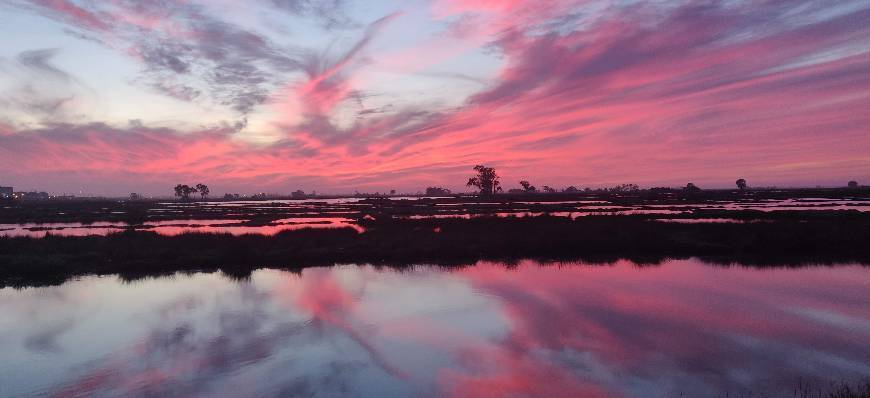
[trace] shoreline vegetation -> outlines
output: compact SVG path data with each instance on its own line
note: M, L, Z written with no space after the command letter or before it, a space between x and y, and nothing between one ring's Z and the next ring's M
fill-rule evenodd
M352 228L308 228L280 232L272 236L251 234L236 236L224 233L189 233L167 236L148 231L126 231L99 236L0 237L0 286L26 286L61 283L71 277L90 274L117 274L131 277L186 271L220 270L230 275L247 276L253 269L269 267L295 270L310 266L344 263L367 263L401 267L416 264L462 265L484 260L511 262L521 259L607 263L626 258L640 264L655 264L669 258L698 257L708 262L725 265L735 263L758 267L812 264L870 263L870 246L865 243L870 233L870 214L854 211L824 211L774 212L765 222L687 223L656 222L643 215L567 217L548 216L411 219L384 217L362 217L356 222L366 230L362 234Z
M716 264L740 264L759 267L816 264L857 263L870 264L870 245L865 244L870 232L870 211L858 211L870 206L870 189L860 188L698 190L655 188L642 190L625 186L607 190L545 193L536 192L406 198L361 197L336 200L329 199L236 201L96 200L10 200L0 203L0 227L28 224L27 230L44 232L46 237L0 236L0 286L26 286L61 283L72 276L115 274L131 277L163 274L181 271L220 271L243 278L256 268L270 267L295 270L310 266L350 263L368 263L399 267L420 263L451 266L469 264L482 260L513 262L522 259L607 263L626 258L640 264L656 264L665 259L695 257ZM279 227L300 223L300 229L281 230L273 235L183 231L198 220L219 222L228 227ZM58 236L53 228L86 228L97 223L113 223L107 235ZM151 227L170 221L181 232L170 236L154 232ZM332 218L348 221L342 225L316 225ZM54 226L50 223L81 223L79 227ZM484 188L494 192L498 185L487 181Z
M332 216L353 217L368 215L383 215L390 216L450 214L450 210L484 215L510 211L547 212L568 212L577 210L577 202L584 202L592 207L599 205L633 207L644 210L689 210L720 206L726 203L762 203L780 200L797 200L807 210L817 207L825 207L824 202L831 200L851 200L870 201L870 188L863 187L855 189L839 188L765 189L688 191L683 189L655 188L632 191L603 190L590 192L522 193L504 193L488 195L402 196L323 196L300 198L278 196L274 197L194 200L85 198L37 200L0 200L0 224L21 223L65 223L123 222L134 225L147 221L214 219L233 219L247 215L253 224L291 215L301 217L323 217L325 212ZM223 206L231 203L246 203L239 210L253 210L247 214L239 214ZM319 214L309 212L293 213L302 205L312 206ZM259 204L268 204L276 201L283 202L283 207L262 208ZM703 209L710 216L716 217L717 212ZM697 213L690 217L701 218ZM729 210L728 217L735 215Z

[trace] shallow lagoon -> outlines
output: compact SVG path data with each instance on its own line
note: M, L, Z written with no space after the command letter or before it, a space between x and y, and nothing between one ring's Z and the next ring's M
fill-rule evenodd
M870 374L870 307L870 268L856 265L761 269L707 265L695 260L679 260L648 267L625 262L610 265L521 263L514 265L483 263L463 268L416 267L403 270L353 265L306 269L298 273L259 269L249 279L237 280L218 274L184 274L125 282L116 277L86 277L53 287L0 290L0 396L63 395L113 396L130 394L246 396L338 395L377 396L484 396L516 394L530 396L719 396L729 394L789 394L798 383L826 383L832 380L860 380Z
M367 203L364 198L206 202L158 202L148 209L143 220L133 224L121 221L20 223L0 223L0 236L18 237L72 236L105 235L126 230L145 230L168 236L189 232L273 235L282 231L310 228L338 228L349 227L361 232L366 231L357 221L372 214L405 219L424 219L494 217L535 217L543 215L571 218L594 216L647 216L651 219L666 222L701 223L734 222L728 215L744 211L760 212L759 216L776 212L815 212L870 211L870 200L817 198L766 200L747 200L680 204L624 204L602 200L542 201L507 201L503 203L481 203L469 202L447 203L424 202L439 199L427 197L398 197ZM125 211L113 211L106 215L116 219L123 215ZM715 218L709 218L710 211L723 212ZM111 203L120 209L123 201ZM41 216L52 213L39 211Z

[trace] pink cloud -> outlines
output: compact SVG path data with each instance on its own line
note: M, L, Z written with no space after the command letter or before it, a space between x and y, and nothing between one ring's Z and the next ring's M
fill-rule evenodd
M584 11L579 2L445 2L434 2L432 14L443 21L475 17L470 29L446 39L432 38L432 56L423 48L396 52L381 58L368 52L369 43L396 14L389 15L372 24L350 49L334 60L314 56L297 65L307 76L300 84L285 84L269 97L292 99L273 122L287 139L271 145L254 145L233 138L232 133L151 131L144 133L116 127L58 126L2 134L2 166L16 167L13 176L18 183L40 173L67 174L84 169L120 183L129 172L156 180L176 175L192 175L224 184L286 191L298 183L322 190L417 190L436 183L458 189L474 164L484 163L498 167L508 184L523 178L551 186L611 184L629 182L651 185L683 184L690 180L705 186L728 186L738 176L760 185L797 185L838 184L849 179L870 179L870 160L861 149L870 145L866 107L870 107L870 72L863 43L870 39L870 29L860 22L870 18L868 7L796 21L788 6L772 1L743 6L716 4L659 7L648 5L625 9L610 5L586 20L567 11ZM366 83L358 68L364 64L417 72L440 60L483 45L502 58L503 65L491 83L454 109L435 109L413 104L398 104L391 112L371 114L340 125L334 120L340 104L353 100ZM228 42L239 57L284 62L255 37L235 30ZM172 45L141 56L156 65L182 72L192 70L173 58ZM240 110L255 107L262 92L255 89L238 98ZM812 10L826 10L824 3L808 1ZM189 93L183 85L164 91ZM208 38L202 49L221 44ZM237 88L235 79L224 87ZM213 30L200 26L202 34Z

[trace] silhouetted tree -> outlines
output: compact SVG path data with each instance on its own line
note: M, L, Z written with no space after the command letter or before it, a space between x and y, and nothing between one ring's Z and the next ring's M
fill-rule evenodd
M695 184L690 182L683 188L685 191L692 192L696 192L701 191L701 188L697 187Z
M175 195L183 200L189 200L191 194L197 192L196 188L191 187L185 184L178 184L175 188L174 186Z
M391 195L396 195L396 191L397 190L394 189L390 190L390 195L393 196Z
M473 186L478 188L481 195L490 195L494 194L498 191L501 191L499 178L494 168L483 166L485 165L476 165L473 169L477 172L477 176L469 178L466 186Z
M556 193L557 191L557 190L548 186L543 186L542 189L545 193Z
M522 186L523 191L527 193L533 193L537 192L537 188L529 183L529 181L523 180L518 183Z
M735 181L736 185L740 190L745 190L747 187L747 183L745 179L741 178Z
M196 189L200 194L202 199L203 199L207 198L210 192L210 191L207 185L200 183L196 185Z
M847 185L849 189L858 189L859 186L857 181L851 180L853 181L849 181Z
M563 190L563 192L568 193L575 193L580 191L577 187L573 186L569 186Z

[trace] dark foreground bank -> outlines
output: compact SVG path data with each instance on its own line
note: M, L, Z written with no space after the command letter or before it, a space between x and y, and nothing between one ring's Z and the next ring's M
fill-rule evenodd
M792 264L852 262L870 263L870 215L857 212L821 212L808 217L750 222L705 224L663 223L630 216L585 217L574 220L562 217L442 219L409 220L405 219L360 220L366 231L361 234L350 228L285 231L274 236L190 233L176 236L162 236L151 232L129 231L103 236L27 238L0 238L0 280L2 285L31 284L36 280L46 283L58 283L71 276L85 274L108 274L137 275L189 270L222 270L227 273L243 275L258 267L277 267L291 269L336 263L371 263L395 265L427 263L451 265L484 259L509 261L516 259L611 261L623 258L642 263L655 263L663 259L694 256L725 264L735 262L760 266Z

